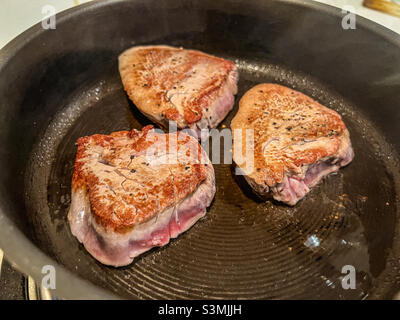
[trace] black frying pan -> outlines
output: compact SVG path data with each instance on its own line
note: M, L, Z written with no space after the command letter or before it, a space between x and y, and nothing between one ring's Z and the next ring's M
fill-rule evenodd
M42 266L55 265L57 274L56 295L67 298L106 298L114 295L125 298L325 298L340 299L391 298L400 288L399 158L400 142L400 41L398 35L365 19L358 17L355 31L341 28L342 12L338 9L306 1L263 1L112 0L99 1L70 10L57 16L57 30L43 30L39 24L21 35L0 52L0 246L23 271L40 281ZM91 257L70 233L66 217L70 199L70 186L76 139L81 136L137 128L149 123L128 100L123 90L117 69L117 57L125 49L136 44L165 44L193 48L234 60L241 70L237 102L245 91L260 82L276 82L300 90L341 113L350 131L356 157L351 165L325 180L294 208L257 199L243 180L233 174L231 165L216 165L217 194L206 218L165 247L153 250L137 258L130 266L118 269L103 266ZM341 285L342 268L346 264L356 268L356 290L344 290ZM238 104L223 123L228 126L237 109Z

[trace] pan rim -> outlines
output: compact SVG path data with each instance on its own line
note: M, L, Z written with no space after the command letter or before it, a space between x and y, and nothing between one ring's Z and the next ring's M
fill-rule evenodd
M3 249L8 260L21 271L32 276L36 280L41 279L43 275L41 271L43 265L51 265L55 267L57 274L57 287L54 291L55 295L60 298L73 299L113 299L118 298L110 292L73 273L58 263L46 254L30 241L6 215L5 212L4 204L0 203L0 247ZM18 36L3 47L0 51L0 75L14 55L24 48L25 45L35 39L44 32L49 31L43 29L40 22ZM80 6L69 9L57 14L57 18L60 24L73 16L79 16L90 10L95 9L103 8L125 2L127 0L99 0L97 1L84 4ZM371 32L376 34L400 49L400 38L397 33L389 29L370 20L357 15L357 24ZM341 12L339 8L317 2L304 0L272 0L277 3L287 3L297 6L301 6L341 18ZM129 0L133 3L144 3L146 0ZM225 5L232 0L224 0ZM252 3L257 4L257 0L251 0ZM18 254L24 251L24 255ZM221 7L224 3L219 3Z

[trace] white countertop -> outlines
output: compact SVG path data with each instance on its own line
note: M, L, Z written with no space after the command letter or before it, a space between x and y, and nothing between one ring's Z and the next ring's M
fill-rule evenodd
M0 48L1 48L20 33L37 23L41 21L44 16L42 13L43 6L50 4L59 12L79 4L90 1L91 0L5 0L1 0L0 9ZM316 1L329 4L341 8L346 5L350 5L354 7L357 14L383 25L395 31L400 34L400 18L396 17L374 10L366 8L362 6L362 0L316 0Z
M42 8L46 5L51 5L59 12L91 0L0 0L0 48L1 48L14 38L24 31L42 20L44 16L42 13Z

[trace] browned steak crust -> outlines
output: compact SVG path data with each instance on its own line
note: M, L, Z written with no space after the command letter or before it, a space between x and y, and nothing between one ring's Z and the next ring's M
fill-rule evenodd
M119 56L119 69L124 87L129 97L143 114L166 128L169 120L175 121L180 129L189 128L195 129L215 127L226 115L232 109L234 100L233 95L237 92L236 84L238 77L236 66L232 62L194 50L187 50L166 46L139 46L127 50Z
M333 110L323 106L309 97L297 91L275 84L260 84L247 91L240 101L238 112L231 124L235 143L238 139L239 134L245 135L245 130L254 130L254 145L243 145L237 154L234 147L233 157L236 163L240 163L239 156L246 153L245 147L250 148L254 155L254 170L246 173L246 178L252 186L261 194L272 194L276 199L293 205L308 192L308 187L316 184L323 175L313 171L315 179L306 179L308 169L322 161L330 161L335 170L328 170L324 167L325 173L335 171L337 167L348 164L353 157L349 133L339 114ZM292 185L293 196L282 196L282 189ZM246 167L245 162L238 167Z
M193 162L193 159L166 165L153 165L151 161L146 161L145 152L155 146L155 157L161 157L165 151L157 149L161 138L166 137L167 152L169 147L169 135L155 135L148 137L149 132L153 126L147 126L141 131L136 130L115 132L109 135L102 135L98 134L78 139L78 149L74 169L72 185L73 192L82 187L88 194L92 213L98 224L118 232L125 232L132 229L136 225L147 221L163 210L179 202L193 192L206 177L205 165ZM180 138L176 139L178 154L188 141L189 136L177 133ZM202 148L197 142L194 148Z

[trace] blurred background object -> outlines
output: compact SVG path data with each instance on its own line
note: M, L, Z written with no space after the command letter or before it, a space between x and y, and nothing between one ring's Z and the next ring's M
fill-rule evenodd
M382 25L400 34L400 18L369 8L363 5L363 0L314 0L321 3L323 3L343 9L347 6L353 7L356 14L373 21Z
M364 0L363 5L369 8L370 8L374 9L400 17L400 1L398 0Z

